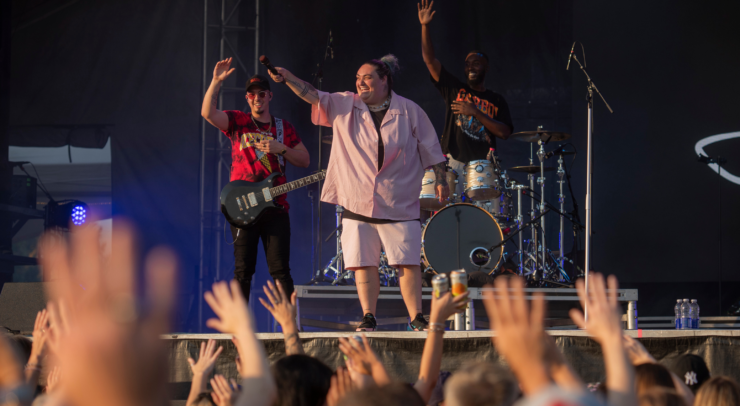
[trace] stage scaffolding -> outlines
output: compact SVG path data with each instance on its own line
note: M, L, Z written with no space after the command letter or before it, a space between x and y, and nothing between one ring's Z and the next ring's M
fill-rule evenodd
M203 72L202 95L204 96L212 79L213 69L217 61L233 57L232 67L238 69L223 83L219 96L219 110L245 110L247 105L244 95L245 89L243 85L249 77L258 71L260 31L260 0L204 0L203 35ZM201 329L205 324L203 318L203 294L213 281L224 279L224 271L231 272L232 263L225 269L221 260L224 254L224 233L231 241L231 235L220 211L219 195L221 189L229 180L231 157L230 141L202 118L201 123L201 152L199 192L200 196L200 235L198 277L198 297L194 299L198 307L198 325ZM252 62L249 55L253 56Z

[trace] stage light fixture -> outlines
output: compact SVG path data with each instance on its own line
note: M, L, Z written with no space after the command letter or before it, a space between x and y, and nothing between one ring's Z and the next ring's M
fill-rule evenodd
M53 201L46 205L46 216L45 227L46 229L54 227L65 229L76 226L80 226L86 223L88 213L89 209L86 203L75 200L58 202Z

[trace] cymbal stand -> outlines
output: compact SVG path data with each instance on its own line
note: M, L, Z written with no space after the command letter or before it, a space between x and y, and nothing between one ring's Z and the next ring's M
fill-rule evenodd
M565 213L565 196L563 192L564 178L565 172L563 168L563 155L559 153L558 158L558 168L556 173L559 178L557 182L559 185L559 192L558 197L560 205L560 213L564 213ZM559 263L559 264L562 269L564 265L564 248L563 244L564 232L564 217L562 214L558 217L560 217L560 223L558 240L559 258L555 261Z
M531 231L532 233L532 237L530 243L534 248L535 255L534 256L534 263L532 267L532 271L536 272L538 265L538 256L537 252L538 248L538 244L537 233L536 228L532 227ZM531 206L530 215L530 222L535 216L535 206L534 199L530 199ZM528 174L528 179L530 184L529 189L534 191L534 174ZM533 166L533 146L534 145L530 144L530 157L529 161L530 166Z
M524 254L523 235L521 232L523 226L522 203L522 190L529 188L525 185L520 184L512 185L512 189L515 189L517 194L517 214L516 221L518 233L519 246L518 253L518 259L519 257L518 266L518 272L520 276L524 276Z
M541 139L538 143L540 147L537 153L538 158L540 162L540 166L541 170L540 175L537 180L537 182L541 189L540 193L541 199L539 210L540 213L544 213L545 209L545 187L544 164L545 156L544 143ZM545 217L541 216L541 247L537 247L538 249L537 255L539 259L539 250L541 249L542 257L542 263L541 274L534 273L535 280L538 280L545 276L547 263L546 256L547 251L546 247L545 222Z

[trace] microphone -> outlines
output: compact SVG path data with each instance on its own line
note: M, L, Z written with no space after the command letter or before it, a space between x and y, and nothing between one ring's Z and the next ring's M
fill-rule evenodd
M545 154L544 159L547 159L555 155L559 155L566 151L564 151L564 146L561 145L555 149Z
M576 42L574 42L571 49L568 60L566 68L566 70L569 70L569 65L571 61L573 55L574 49Z
M259 62L265 66L269 72L273 74L274 75L279 75L279 74L275 68L271 63L268 58L264 55L259 56Z

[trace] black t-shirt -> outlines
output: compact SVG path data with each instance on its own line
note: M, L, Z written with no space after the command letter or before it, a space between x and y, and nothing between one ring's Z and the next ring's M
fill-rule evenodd
M493 119L507 125L514 132L509 108L503 96L490 90L482 92L476 91L449 73L443 66L442 66L438 83L431 78L432 82L440 92L446 103L445 125L441 140L442 151L448 153L456 160L466 163L470 161L486 159L489 149L496 147L496 137L487 130L479 120L456 114L451 109L452 101L466 101L475 104L478 109Z

